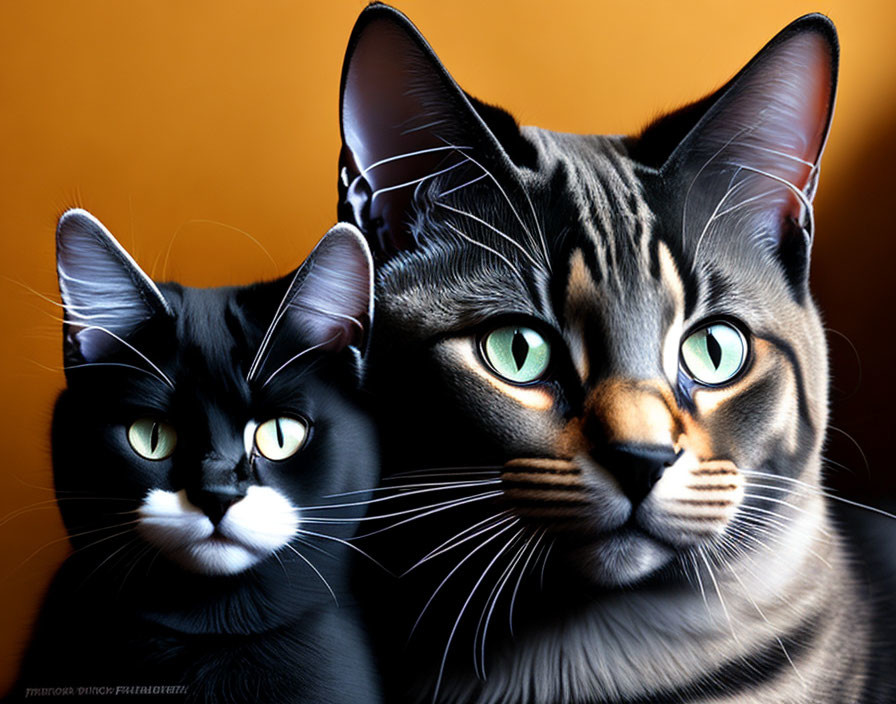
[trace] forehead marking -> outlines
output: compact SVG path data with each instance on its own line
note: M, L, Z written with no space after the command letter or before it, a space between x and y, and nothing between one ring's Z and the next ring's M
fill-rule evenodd
M570 259L565 310L568 327L567 341L573 362L581 379L586 382L590 373L590 365L587 346L584 335L585 325L585 310L594 305L600 294L586 263L581 249L576 249Z
M666 292L671 295L675 311L672 323L668 329L663 343L662 354L662 362L664 371L668 380L673 383L677 378L678 370L679 348L683 330L685 301L684 286L673 257L664 242L658 242L658 258L660 267L660 279Z

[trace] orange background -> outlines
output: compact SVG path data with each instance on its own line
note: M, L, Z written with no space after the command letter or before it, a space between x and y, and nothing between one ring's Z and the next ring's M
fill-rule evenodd
M68 549L52 498L48 438L52 400L63 384L53 250L54 220L63 209L77 203L97 214L151 275L201 286L240 283L284 273L298 264L335 217L338 82L345 44L362 0L299 3L295 0L31 0L0 5L0 191L4 201L0 216L0 386L2 392L0 493L0 693L8 687L41 591ZM778 30L801 13L817 10L830 14L840 30L843 52L838 106L817 199L818 234L813 267L814 285L833 333L835 425L855 438L868 456L869 470L851 442L835 430L827 455L852 471L837 470L833 481L852 494L894 492L889 446L894 424L892 362L894 236L892 228L896 161L896 56L893 46L896 5L889 1L618 2L521 0L514 2L410 0L399 3L423 31L462 86L479 97L512 109L522 122L573 132L633 132L659 112L700 96L722 83ZM840 334L852 339L863 364L861 382L855 356Z

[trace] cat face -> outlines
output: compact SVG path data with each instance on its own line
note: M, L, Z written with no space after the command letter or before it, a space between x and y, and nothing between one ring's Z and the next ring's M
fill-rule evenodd
M355 526L345 517L321 528L326 519L313 520L314 508L332 494L371 487L377 479L376 448L370 423L356 398L360 359L357 351L370 320L371 270L368 248L353 227L336 226L295 274L277 281L239 288L201 289L152 282L97 220L82 210L67 211L57 229L58 274L65 312L64 349L68 387L58 402L54 420L54 471L59 496L89 496L88 500L59 502L75 546L94 550L114 563L113 555L153 556L188 572L214 576L233 575L272 563L281 572L299 571L308 582L316 580L302 547L329 536L337 541L351 535Z
M809 248L813 231L811 203L834 96L837 52L833 28L820 15L802 18L783 31L740 73L714 95L653 124L637 138L579 136L518 127L509 115L463 94L413 26L397 12L380 5L363 12L350 41L343 77L342 217L355 220L375 246L379 261L379 330L373 344L378 388L392 410L402 439L386 441L390 465L407 469L448 466L482 470L477 476L458 469L454 489L467 480L485 509L480 542L502 533L532 555L538 546L552 544L555 569L572 569L596 584L614 586L640 581L664 567L706 557L704 550L751 550L794 521L806 499L798 482L817 483L819 449L826 421L826 355L822 329L807 290Z

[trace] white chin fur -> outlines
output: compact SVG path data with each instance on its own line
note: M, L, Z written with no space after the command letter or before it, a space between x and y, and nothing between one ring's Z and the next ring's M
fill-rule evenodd
M225 575L239 573L257 564L287 544L295 534L299 524L298 512L285 497L271 487L252 486L248 490L246 496L229 508L216 528L204 512L189 501L184 490L173 492L157 489L150 491L138 510L139 519L138 531L145 540L159 549L170 559L190 571L210 575Z
M645 535L628 531L624 531L600 537L598 541L576 551L575 559L582 566L585 573L597 584L604 586L623 586L637 581L646 577L667 563L674 557L673 552Z

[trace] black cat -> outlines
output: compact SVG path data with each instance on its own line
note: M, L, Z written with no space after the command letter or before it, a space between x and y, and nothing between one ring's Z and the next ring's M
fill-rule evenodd
M380 694L367 643L348 589L349 539L357 528L358 506L379 476L375 435L357 392L363 366L360 354L371 318L372 268L366 243L352 226L334 226L294 276L245 287L201 290L151 281L99 222L83 210L70 210L61 218L57 232L58 275L65 310L64 353L67 384L56 405L52 432L55 491L74 550L56 575L42 609L12 697L88 701L113 695L174 701L243 702L377 702ZM349 492L353 499L326 498Z

